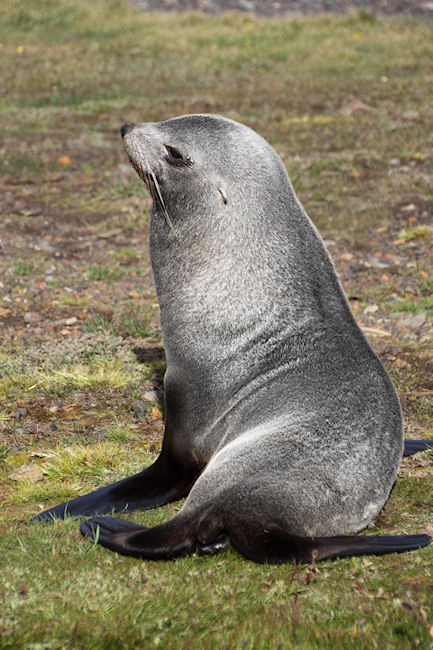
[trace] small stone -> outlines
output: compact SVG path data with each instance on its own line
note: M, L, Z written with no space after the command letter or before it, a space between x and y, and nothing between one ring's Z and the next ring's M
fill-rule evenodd
M409 212L416 211L416 205L413 204L413 203L400 207L401 211L405 212Z
M380 269L388 268L390 265L381 261L380 260L379 258L374 256L370 256L367 261L369 266Z
M33 246L34 250L38 251L53 252L55 249L53 245L49 242L45 240L42 240Z
M374 314L379 309L378 305L373 304L375 305L370 305L365 308L364 311L365 314Z
M132 402L132 407L137 417L143 416L146 412L147 408L145 403L142 401L137 399Z
M366 112L370 110L370 107L360 100L355 100L340 109L340 113L344 115L349 116L356 113Z
M340 259L347 262L351 261L353 258L354 257L352 253L348 252L341 255Z
M145 391L142 395L143 399L149 402L154 402L158 400L158 395L156 391Z
M55 423L51 423L49 429L51 430L49 431L54 431L58 429L57 425Z
M31 323L31 324L39 322L42 320L42 315L36 312L29 311L24 314L24 321L27 323Z
M74 316L75 317L71 317L65 320L65 325L68 326L74 325L74 324L78 322L78 319Z
M123 229L118 228L102 232L97 234L96 237L100 239L106 239L114 237L121 234L123 231Z
M33 217L38 216L42 214L42 210L39 208L35 207L33 208L27 209L23 209L18 211L19 214L24 216Z
M37 434L39 430L38 423L34 422L30 422L27 426L27 432L30 434Z
M9 474L9 478L16 481L22 482L27 481L33 483L43 480L44 478L43 474L40 467L36 463L31 463L28 465L23 466Z
M426 322L427 316L426 312L423 312L407 318L400 319L396 325L401 328L406 328L416 330L418 329Z
M420 343L425 343L433 341L433 328L429 330L420 338Z

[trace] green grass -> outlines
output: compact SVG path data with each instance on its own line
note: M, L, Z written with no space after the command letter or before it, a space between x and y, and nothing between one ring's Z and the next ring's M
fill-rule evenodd
M108 428L105 432L105 438L112 441L117 442L123 442L127 440L131 439L132 435L125 425L123 426L119 425L115 425Z
M403 239L406 241L411 241L421 239L433 240L433 226L425 225L421 225L405 230L403 230L401 234Z
M123 121L161 120L187 112L215 112L243 121L264 135L281 154L297 192L325 238L337 239L332 252L338 259L340 246L372 240L378 227L388 227L392 242L404 227L404 250L429 244L430 226L399 223L396 205L417 201L421 213L431 211L432 144L433 22L409 18L385 19L366 14L267 19L232 13L221 16L149 14L120 1L6 0L0 4L0 52L3 64L0 109L2 123L0 177L5 248L0 255L2 306L13 313L8 339L0 339L0 648L46 649L191 648L429 648L432 642L433 547L405 555L348 559L318 564L310 575L308 567L255 565L231 550L223 556L154 563L118 556L80 537L77 518L48 525L28 525L29 517L42 509L137 471L157 458L163 422L157 410L137 419L131 406L165 370L160 357L139 365L131 351L138 339L158 347L157 315L143 256L148 231L150 199L139 179L123 178L119 164L126 163L118 132ZM432 453L406 462L373 533L383 534L433 531ZM391 369L403 400L406 422L420 434L432 437L431 358L418 356L415 343L403 351L412 364ZM400 311L431 311L432 278L407 271L417 296L391 305ZM381 304L404 295L405 288L370 282L352 293ZM127 516L150 527L174 515L181 502ZM42 282L45 262L34 247L47 233L57 253L46 264L55 267L54 282ZM43 469L44 481L18 484L8 474L32 461ZM77 314L84 334L67 335L49 328L54 320ZM45 315L40 327L25 328L19 316L23 308ZM369 109L352 115L340 110L359 98ZM393 339L388 353L398 359L403 348ZM106 240L100 235L114 230L120 234ZM37 422L39 429L29 434L27 425ZM58 163L66 155L72 164ZM403 117L416 110L417 118Z
M89 268L85 275L86 279L90 281L112 281L120 279L124 276L125 272L119 265L119 263L115 263L109 266L103 265L92 264Z
M418 300L404 300L400 302L396 303L391 306L392 311L403 312L410 312L414 314L419 313L424 311L428 313L432 312L433 306L433 295L428 295L430 296L422 297Z
M9 269L10 275L19 277L22 276L34 275L42 271L41 270L42 262L37 263L36 261L29 261L21 259L16 259L12 265Z
M114 336L128 336L141 338L152 337L156 336L155 328L149 323L149 310L126 309L125 312L118 315L109 316L102 314L96 315L90 318L86 325L86 331L91 332L105 331Z
M73 307L77 307L77 308L89 306L89 299L85 298L81 298L77 296L68 294L62 294L59 299L60 305L66 308Z

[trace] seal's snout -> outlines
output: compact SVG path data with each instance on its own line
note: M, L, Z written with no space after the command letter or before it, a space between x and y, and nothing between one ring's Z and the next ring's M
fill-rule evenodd
M132 123L126 123L124 124L123 124L120 130L120 132L123 139L134 127L136 125Z

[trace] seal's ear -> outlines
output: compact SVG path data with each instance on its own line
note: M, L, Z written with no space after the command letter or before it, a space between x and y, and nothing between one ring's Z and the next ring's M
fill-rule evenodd
M218 188L219 193L220 192L222 199L225 205L226 203L227 205L227 196L224 185L223 187L221 184Z

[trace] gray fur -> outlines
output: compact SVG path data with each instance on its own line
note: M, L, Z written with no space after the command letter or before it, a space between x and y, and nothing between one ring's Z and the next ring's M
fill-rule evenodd
M191 490L178 517L197 520L197 535L202 543L211 540L220 517L257 522L258 529L275 524L296 536L332 536L361 530L373 520L388 499L402 455L403 439L401 409L392 383L355 322L324 244L295 194L281 160L267 142L248 127L222 117L210 115L188 115L160 123L137 124L125 138L126 151L139 174L155 172L173 229L169 227L160 201L155 200L151 220L150 247L153 272L161 311L161 325L167 360L165 380L167 428L174 432L175 453L191 456L205 468ZM176 166L168 161L165 145L177 147L193 164Z

